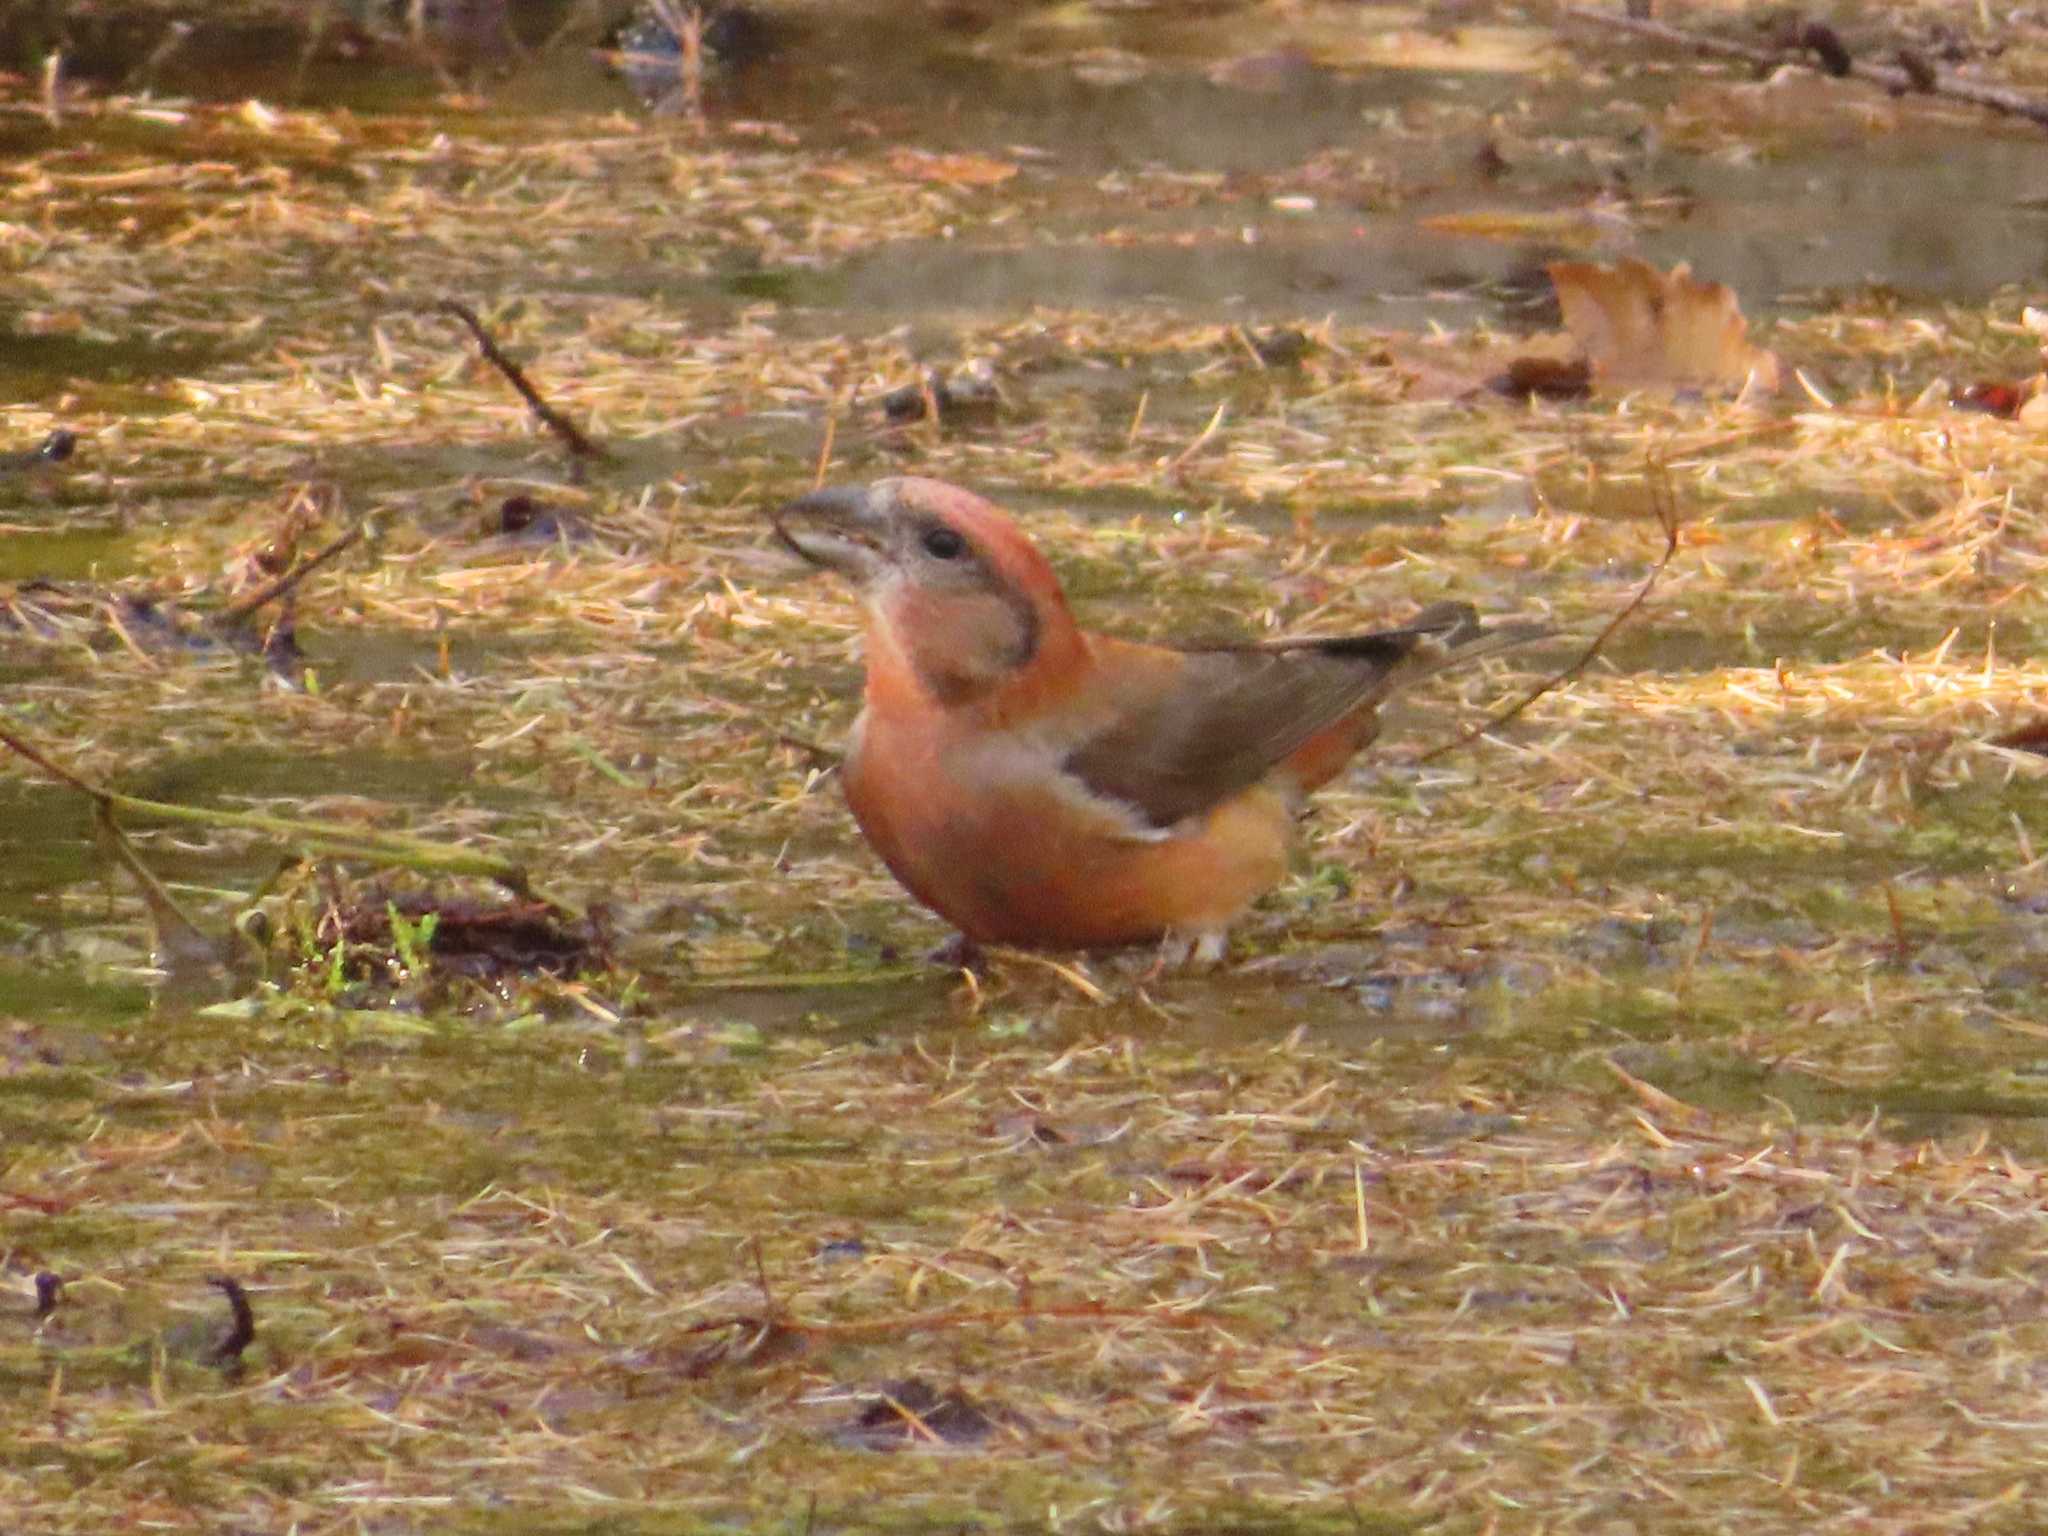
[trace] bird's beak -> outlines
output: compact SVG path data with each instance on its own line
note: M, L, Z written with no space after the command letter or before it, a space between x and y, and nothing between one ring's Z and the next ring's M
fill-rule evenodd
M837 572L859 583L876 574L884 562L881 542L882 518L867 488L836 487L815 491L786 504L771 516L779 540L808 563Z

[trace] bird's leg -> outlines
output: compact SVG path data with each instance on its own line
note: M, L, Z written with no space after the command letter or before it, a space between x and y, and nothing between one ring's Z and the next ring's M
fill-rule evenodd
M978 943L963 933L957 933L928 952L925 957L928 963L950 970L967 970L980 974L986 970L987 962L985 953Z
M1153 979L1166 972L1183 969L1194 970L1207 970L1222 962L1227 948L1227 931L1221 928L1189 931L1169 930L1161 939L1157 957L1146 978Z

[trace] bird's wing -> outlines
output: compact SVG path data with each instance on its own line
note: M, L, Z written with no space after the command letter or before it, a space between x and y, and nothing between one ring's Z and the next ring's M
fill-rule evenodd
M1169 827L1251 787L1318 734L1376 703L1397 685L1428 673L1446 650L1482 636L1475 611L1463 604L1440 604L1398 629L1325 640L1304 640L1159 653L1161 665L1114 669L1132 680L1109 704L1110 723L1071 748L1061 766L1093 794L1137 807L1153 827Z

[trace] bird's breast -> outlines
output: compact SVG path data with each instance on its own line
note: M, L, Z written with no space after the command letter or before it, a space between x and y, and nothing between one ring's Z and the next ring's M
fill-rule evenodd
M1263 785L1166 830L1152 826L1135 808L1094 794L1060 766L1070 746L1051 733L962 729L941 720L897 720L870 709L857 726L843 775L847 800L864 834L897 878L919 899L975 939L1029 945L1088 947L1141 941L1170 929L1220 927L1283 874L1291 821L1283 796Z

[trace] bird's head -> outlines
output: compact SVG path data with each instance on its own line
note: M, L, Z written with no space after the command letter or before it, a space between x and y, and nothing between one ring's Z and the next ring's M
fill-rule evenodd
M855 584L870 618L870 694L879 683L912 682L942 705L969 702L1003 686L1046 657L1079 641L1058 582L1049 564L1003 510L971 492L936 480L906 477L813 492L782 507L772 518L782 543L814 565L834 571Z

